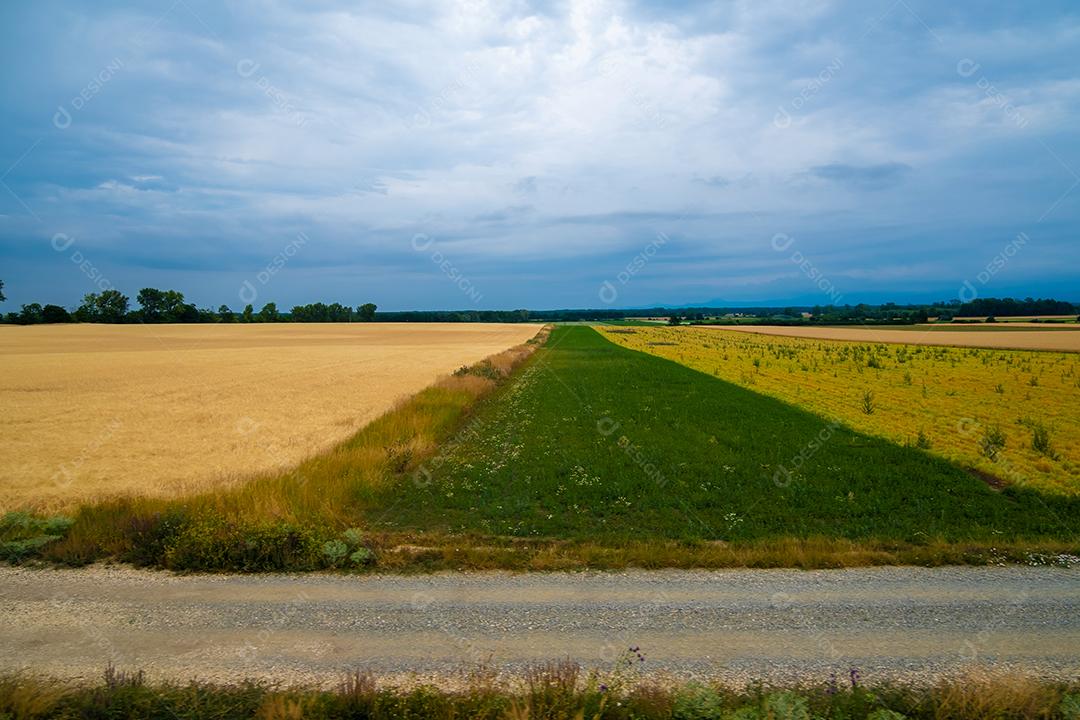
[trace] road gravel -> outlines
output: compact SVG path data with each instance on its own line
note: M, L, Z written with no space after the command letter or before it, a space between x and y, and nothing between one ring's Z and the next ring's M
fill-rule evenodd
M99 566L76 570L0 568L0 671L24 671L92 681L109 662L120 668L142 668L154 679L235 681L244 678L327 685L353 669L367 669L387 678L452 678L479 664L509 676L536 662L569 658L591 668L611 671L629 646L639 647L647 659L632 671L676 679L707 678L738 684L757 679L773 682L817 681L858 668L864 680L897 680L921 684L978 667L1014 670L1054 679L1080 678L1080 570L1024 567L890 568L831 570L634 571L611 573L509 574L446 574L410 576L284 575L181 575Z

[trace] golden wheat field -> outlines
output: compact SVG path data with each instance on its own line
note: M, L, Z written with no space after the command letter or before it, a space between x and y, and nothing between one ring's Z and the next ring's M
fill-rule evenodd
M402 398L415 393L443 375L531 338L540 328L536 325L458 324L409 324L65 325L0 328L0 393L5 411L0 418L0 510L24 507L52 510L70 507L84 500L118 494L169 496L230 483L259 472L288 467L346 438Z
M978 470L995 479L1056 493L1080 495L1080 354L828 340L703 328L601 328L606 337L621 345L661 356L839 421L859 431L920 447Z

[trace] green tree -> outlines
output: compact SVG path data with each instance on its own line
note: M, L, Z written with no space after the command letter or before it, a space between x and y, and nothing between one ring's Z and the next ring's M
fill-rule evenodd
M98 321L108 323L118 323L123 322L127 314L129 306L129 298L113 288L102 292L97 298Z
M142 319L146 322L157 322L161 320L164 314L164 292L160 290L152 288L143 288L138 293L136 299L141 307Z
M22 304L18 318L18 322L25 325L43 323L43 308L39 303Z
M275 302L270 302L265 304L258 314L260 321L265 322L277 322L279 319L279 314Z
M77 322L96 322L98 319L98 294L91 293L84 296L83 301L74 313L74 317Z
M218 307L218 315L221 322L228 323L232 323L236 321L235 315L231 309L226 305L223 304Z
M41 309L42 321L46 323L64 323L71 322L71 316L65 308L54 304L47 304Z
M366 303L357 307L358 320L362 322L370 322L374 321L377 305L373 303Z
M254 311L252 304L248 303L245 307L242 313L242 322L249 323L253 322Z
M85 295L82 303L76 311L74 317L78 322L92 322L115 323L122 322L128 313L129 298L115 289L108 289L99 294L92 293Z
M144 288L137 294L137 300L141 306L141 317L144 322L166 322L173 321L190 316L190 311L185 308L184 295L178 291L172 290L163 291L153 288Z
M175 309L171 311L168 317L169 320L187 323L198 323L201 319L199 310L195 304L186 303L180 305Z
M678 315L672 314L668 320L668 324L672 326L676 326L680 324L681 321Z
M352 311L350 307L347 307L335 302L326 307L326 319L331 322L350 322L352 319Z

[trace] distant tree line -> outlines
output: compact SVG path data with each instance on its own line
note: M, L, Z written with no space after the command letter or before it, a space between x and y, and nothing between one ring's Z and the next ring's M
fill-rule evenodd
M215 311L186 302L183 292L144 287L136 296L137 308L131 308L130 298L114 288L86 295L79 306L71 311L59 305L31 303L22 305L20 312L8 312L2 319L9 323L26 325L35 324L81 322L90 323L246 323L297 322L375 322L377 306L373 303L366 303L354 308L335 303L330 304L318 303L294 306L290 312L281 313L274 302L266 303L258 312L250 303L237 313L226 305L222 305ZM2 294L3 281L0 281L0 303L6 299Z
M1077 308L1072 303L1050 299L1033 299L1029 297L1023 300L1018 300L1010 298L999 299L995 298L980 298L962 304L956 314L961 317L1006 316L1069 315L1077 313Z
M114 289L86 295L79 306L71 311L59 305L31 303L1 317L8 323L25 324L80 322L111 323L263 323L286 322L480 322L503 323L543 322L585 322L623 319L629 317L665 317L672 323L740 323L782 325L909 324L927 322L931 317L945 322L957 317L1048 315L1071 315L1080 312L1080 305L1052 299L979 298L962 304L960 300L927 304L865 304L834 306L643 308L635 309L599 309L420 311L378 312L375 303L365 303L354 308L338 303L315 303L294 306L287 312L281 312L272 301L257 310L250 303L237 312L223 304L215 311L186 302L182 292L143 287L136 296L138 307L133 309L127 296ZM0 303L6 299L3 294L4 283L0 279Z
M466 322L513 323L529 322L531 320L546 320L547 318L536 317L530 311L523 309L507 310L429 311L414 311L380 312L374 319L379 322Z
M690 322L723 323L737 322L772 325L844 325L848 324L869 325L891 325L924 323L933 318L940 322L948 322L958 317L1053 315L1072 315L1080 313L1080 306L1069 302L1050 299L985 298L963 303L957 300L927 304L899 304L891 302L877 305L866 304L831 306L737 309L690 309L674 315Z

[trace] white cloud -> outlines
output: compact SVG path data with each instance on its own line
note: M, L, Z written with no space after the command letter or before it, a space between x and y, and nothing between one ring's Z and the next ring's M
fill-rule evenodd
M1062 167L1038 147L1048 137L1066 160L1074 156L1080 80L1067 58L1080 44L1077 26L1049 11L1020 25L970 8L944 13L928 2L909 2L916 16L889 2L761 1L669 7L604 0L581 0L543 6L524 2L412 2L366 8L330 3L248 2L228 7L188 0L167 14L101 7L91 15L72 7L55 35L32 40L54 44L65 71L44 77L58 103L70 99L103 62L122 54L126 65L64 132L16 119L9 135L53 133L26 164L36 175L18 188L53 226L78 224L88 246L139 247L194 262L176 235L213 238L241 259L306 226L319 236L323 252L308 259L331 266L371 256L389 264L409 262L408 238L417 231L444 238L464 267L562 267L573 261L616 265L660 224L678 236L656 282L709 284L722 274L738 286L772 282L787 270L751 240L783 231L831 238L840 264L853 280L906 277L902 267L867 267L874 259L845 260L845 248L883 227L907 229L905 242L945 255L939 234L966 225L973 236L995 223L1032 222L1061 194ZM23 237L27 221L5 208L2 229ZM903 182L877 182L874 168L906 167ZM960 76L955 67L965 57L977 58L979 73ZM1055 211L1061 222L1076 217L1076 205L1065 201ZM945 287L954 285L947 257L936 270ZM523 303L489 294L493 304ZM979 85L984 74L997 93ZM697 258L679 266L675 255Z

